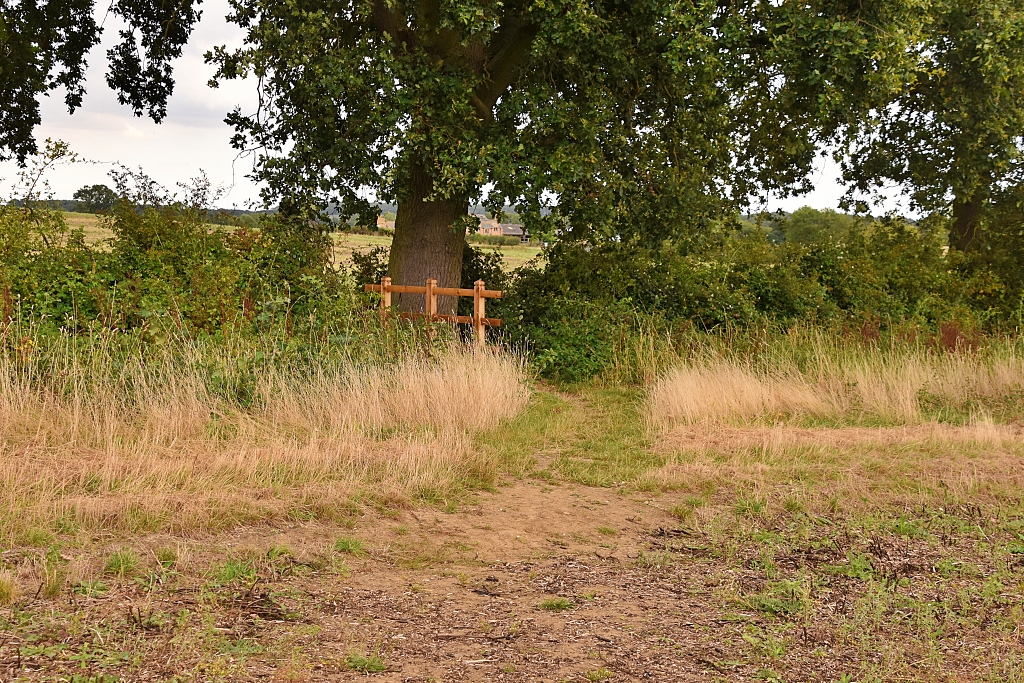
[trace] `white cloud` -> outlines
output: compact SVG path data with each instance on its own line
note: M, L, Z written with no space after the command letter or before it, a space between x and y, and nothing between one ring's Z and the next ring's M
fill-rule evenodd
M61 92L55 92L41 100L42 125L36 131L37 139L53 138L67 141L75 152L97 163L67 166L54 169L48 179L57 198L70 198L80 186L110 182L106 172L117 163L140 169L171 189L204 171L214 186L229 188L219 205L243 207L259 198L259 188L244 176L251 171L251 157L240 158L229 142L233 131L223 122L226 114L237 106L244 112L255 111L257 100L253 81L227 81L214 90L207 85L215 70L204 62L203 54L216 45L241 46L245 32L225 19L230 9L226 0L204 0L202 18L181 58L174 62L175 91L168 104L167 116L162 124L154 124L148 117L135 118L129 108L118 103L115 93L106 85L107 51L118 39L119 22L112 16L106 16L102 43L94 48L88 56L87 93L82 106L73 116L67 113ZM813 193L793 198L769 198L765 209L791 211L804 205L836 209L845 189L839 182L839 168L827 157L821 157L816 165ZM17 170L13 161L0 163L0 191L5 195ZM900 207L897 201L887 201L882 208L887 210ZM106 6L97 6L100 21Z
M42 124L36 129L36 139L54 138L68 142L73 150L96 164L78 164L56 168L48 177L56 198L70 198L79 187L96 183L111 184L106 172L116 163L141 169L168 188L205 172L213 184L231 188L219 205L244 207L250 200L258 200L259 188L243 176L251 170L251 162L237 158L237 151L230 146L231 129L222 121L227 113L239 105L243 111L254 111L257 102L253 81L228 82L215 89L207 87L215 68L204 63L203 53L216 45L240 46L245 33L225 20L230 8L225 0L207 0L202 4L203 16L181 58L174 62L175 92L169 100L166 119L161 124L133 116L131 109L118 103L115 93L106 85L107 50L118 41L119 23L111 16L106 17L102 42L88 54L87 91L82 107L73 115L68 114L59 91L41 99ZM0 178L7 178L3 188L6 192L17 170L14 162L0 163ZM102 20L105 6L98 7L98 20Z

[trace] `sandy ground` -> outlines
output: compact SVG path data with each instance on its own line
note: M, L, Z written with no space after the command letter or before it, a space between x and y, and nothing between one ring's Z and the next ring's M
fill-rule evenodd
M1017 632L968 628L942 635L938 659L928 664L912 631L903 635L898 618L891 633L900 653L868 648L854 627L867 589L853 578L823 573L814 581L807 611L798 616L758 607L744 596L762 595L768 584L757 543L716 548L708 536L692 527L683 528L662 509L667 502L595 488L525 479L484 494L456 513L430 509L366 513L349 529L328 528L310 523L189 541L188 562L193 567L286 545L293 552L251 582L216 586L195 571L184 571L176 581L146 589L138 582L121 581L101 596L66 595L49 602L38 597L20 605L8 622L22 625L0 636L0 680L109 682L107 678L71 678L72 674L116 675L118 681L360 681L678 681L745 680L838 681L846 674L875 666L882 672L898 659L903 669L879 680L916 680L911 660L919 660L921 680L974 680L994 661L1020 659L1023 649ZM876 570L909 598L943 600L929 592L939 549L907 539L874 537L858 539L824 528L774 559L773 577L795 579L848 557L855 546L870 554ZM341 556L348 568L314 563L337 533L363 541L366 553ZM353 670L352 655L377 656L386 669L375 673ZM545 601L560 600L564 612L544 608ZM150 537L142 545L166 545L168 538ZM959 550L969 555L978 550L965 544Z

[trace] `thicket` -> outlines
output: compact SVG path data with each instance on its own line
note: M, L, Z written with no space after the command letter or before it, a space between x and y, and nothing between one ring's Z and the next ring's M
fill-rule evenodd
M823 327L870 341L884 335L933 337L946 346L970 344L983 333L1016 331L1021 325L1024 278L1020 273L1024 218L1013 196L997 219L985 224L987 249L964 253L947 249L945 227L939 219L914 226L900 219L848 220L825 214L817 224L807 210L773 222L734 221L713 225L693 239L649 245L632 241L558 242L540 260L509 274L498 251L467 246L461 285L468 288L479 278L509 294L488 304L488 314L506 320L503 329L490 331L496 341L527 351L539 374L572 383L601 375L627 381L639 380L654 345L672 346L693 333L720 335L784 330L795 325ZM183 202L141 206L137 198L117 202L102 219L114 236L96 245L87 244L81 231L70 230L59 210L23 204L0 207L0 306L6 347L15 349L25 324L38 336L125 333L143 344L184 337L273 334L282 338L329 340L350 344L391 335L377 324L372 297L359 291L362 283L379 281L386 271L386 247L355 255L352 269L340 269L330 262L330 238L324 225L283 214L259 215L257 224L212 225L209 212ZM470 314L471 300L460 301L460 314Z
M509 342L530 346L540 373L575 382L620 366L635 346L637 332L665 341L688 328L713 334L730 334L737 331L784 330L794 325L823 327L871 341L888 334L933 338L938 345L968 345L979 334L1014 332L1021 327L1024 306L1024 281L1020 274L1023 222L1008 212L990 226L992 248L965 253L947 249L946 223L936 217L915 226L899 218L856 220L841 215L805 210L767 224L735 221L712 226L694 239L648 245L632 241L557 243L547 251L545 264L517 271L512 287L513 295L505 304Z

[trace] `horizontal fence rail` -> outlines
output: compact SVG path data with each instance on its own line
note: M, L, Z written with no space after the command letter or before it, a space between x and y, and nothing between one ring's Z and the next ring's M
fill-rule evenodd
M484 281L479 280L474 283L474 289L436 287L437 280L433 278L428 279L425 286L391 285L391 278L384 276L379 284L364 284L364 290L368 292L376 292L381 294L381 314L385 317L391 306L391 294L422 294L425 298L425 313L400 312L399 317L406 319L416 319L425 317L432 321L443 321L458 324L473 324L477 346L483 346L485 342L485 326L499 326L503 323L501 318L487 318L485 312L485 299L501 299L504 293L499 290L486 290ZM474 297L473 316L437 314L437 296Z

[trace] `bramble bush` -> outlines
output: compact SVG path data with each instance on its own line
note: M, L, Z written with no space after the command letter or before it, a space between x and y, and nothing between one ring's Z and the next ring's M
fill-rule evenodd
M796 324L852 329L893 329L914 326L933 331L951 323L961 330L1000 324L991 302L1003 286L994 269L977 267L959 252L948 253L940 222L915 226L894 218L845 225L845 236L774 244L764 232L718 229L699 242L679 244L668 242L653 247L627 242L557 243L548 250L545 266L518 270L506 306L509 340L530 347L540 374L569 382L594 376L611 366L640 320L666 334L682 325L710 332L747 328L784 329Z

